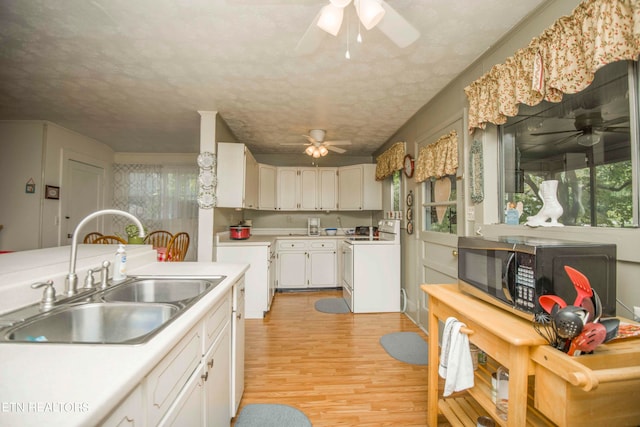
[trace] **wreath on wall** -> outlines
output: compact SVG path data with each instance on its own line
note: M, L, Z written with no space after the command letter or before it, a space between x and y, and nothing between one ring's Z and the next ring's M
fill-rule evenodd
M473 203L480 203L484 200L483 181L483 158L482 141L474 141L471 146L469 167L470 171L469 175L470 177L470 197Z

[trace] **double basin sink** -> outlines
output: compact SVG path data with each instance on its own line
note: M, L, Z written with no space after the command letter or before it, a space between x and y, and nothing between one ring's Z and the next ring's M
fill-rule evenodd
M130 278L123 282L61 305L27 318L0 331L0 342L33 342L101 344L138 344L146 342L224 280L226 276L212 276L204 279L176 277L150 278L136 277Z

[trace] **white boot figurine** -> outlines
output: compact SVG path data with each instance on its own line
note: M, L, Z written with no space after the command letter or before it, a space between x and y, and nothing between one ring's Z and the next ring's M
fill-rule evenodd
M536 215L528 217L525 225L533 227L544 226L562 226L564 225L557 222L558 218L563 214L563 209L557 199L557 194L558 180L548 180L543 182L540 184L539 195L543 202L543 206ZM547 222L550 218L551 222Z

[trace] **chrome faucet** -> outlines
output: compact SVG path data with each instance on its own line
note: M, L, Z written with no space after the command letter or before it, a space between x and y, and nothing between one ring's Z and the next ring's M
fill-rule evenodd
M77 241L79 232L86 223L99 216L111 214L124 216L132 220L138 227L139 233L139 237L144 237L144 229L140 220L130 213L124 211L112 209L107 209L94 212L82 219L73 232L72 238L69 273L65 282L65 295L69 297L74 295L78 292L77 287L78 278L75 271L76 267L77 249Z

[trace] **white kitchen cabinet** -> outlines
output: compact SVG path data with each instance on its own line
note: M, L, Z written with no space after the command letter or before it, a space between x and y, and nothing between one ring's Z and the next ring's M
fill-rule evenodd
M277 170L277 210L316 210L318 206L318 181L316 168L301 168L279 167Z
M338 205L338 210L382 210L382 186L381 182L375 180L375 164L361 164L338 168L338 192L339 196Z
M337 287L337 265L336 240L319 240L310 239L306 240L282 240L278 242L277 262L278 266L277 281L279 289L291 289Z
M134 427L144 425L144 410L142 392L142 386L137 386L125 399L100 425L102 427Z
M264 164L259 164L258 167L259 174L258 185L259 190L258 201L258 209L263 210L274 210L276 207L276 191L277 171L276 167Z
M193 374L179 394L168 413L159 423L157 427L173 426L177 427L188 426L205 426L205 415L206 411L204 405L204 369L201 365Z
M217 203L218 207L239 208L258 209L258 174L259 176L258 164L254 157L244 144L236 143L221 143L217 144L217 176L218 180L216 189Z
M218 336L216 340L205 356L204 392L205 396L205 425L209 427L220 427L229 425L231 418L231 339L230 324L227 322ZM203 425L186 423L181 426Z
M318 208L321 210L336 210L338 202L338 181L337 168L318 168Z
M231 412L231 416L235 417L243 394L245 381L244 373L245 361L245 347L241 343L245 343L245 283L243 279L233 285L233 303L231 327L231 336L232 340L231 347Z
M265 313L269 311L273 295L273 287L271 279L271 244L267 243L263 245L241 245L217 246L216 251L216 262L251 264L245 275L245 317L250 319L263 318Z

